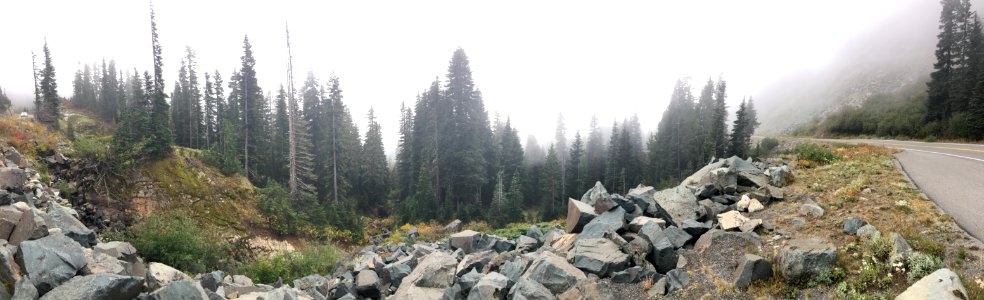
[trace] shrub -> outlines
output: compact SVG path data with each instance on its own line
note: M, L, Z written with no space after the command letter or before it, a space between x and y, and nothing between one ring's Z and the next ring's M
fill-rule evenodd
M494 231L494 234L500 237L510 239L514 239L526 233L530 226L535 225L540 228L541 232L545 233L550 230L554 228L554 224L547 222L542 222L537 224L523 223L512 223L507 225L503 228L498 229Z
M232 260L228 242L222 237L204 230L197 222L184 214L178 213L165 213L150 216L141 223L135 226L128 235L130 241L144 257L149 262L160 262L178 269L196 273L230 266Z
M759 151L760 151L759 155L762 156L770 154L773 150L779 146L779 140L775 138L769 137L762 139L759 143Z
M810 161L821 165L830 163L839 159L839 156L831 151L830 149L812 143L810 144L804 144L797 147L796 152L800 160Z
M317 274L328 275L333 271L339 259L341 251L333 246L325 244L311 244L302 246L299 250L292 252L281 252L268 257L261 257L249 262L240 265L239 271L259 283L272 283L282 278L284 282L290 282L308 275Z
M938 257L920 252L916 251L909 256L908 261L908 281L911 283L920 279L943 267L943 263Z

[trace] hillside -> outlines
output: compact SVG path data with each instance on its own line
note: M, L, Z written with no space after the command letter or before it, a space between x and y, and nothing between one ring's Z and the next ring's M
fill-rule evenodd
M880 94L896 94L914 86L924 88L933 64L940 5L938 1L913 1L910 8L904 9L863 33L843 47L828 65L818 70L806 70L788 75L757 93L755 99L760 110L759 117L762 124L758 132L766 135L789 134L798 126L811 121L816 117L822 118L845 107L857 107L872 96Z

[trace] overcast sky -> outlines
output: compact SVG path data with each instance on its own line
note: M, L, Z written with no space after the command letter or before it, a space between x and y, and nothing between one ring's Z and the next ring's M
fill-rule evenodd
M644 131L655 130L677 78L689 76L697 89L710 77L723 76L728 81L730 107L785 75L801 69L822 68L851 37L915 1L930 0L720 1L235 1L171 0L155 2L169 92L186 45L196 51L201 72L219 70L227 82L231 71L239 65L244 34L253 44L259 81L265 92L272 92L286 81L284 23L290 23L297 85L310 70L323 81L332 73L340 77L344 99L364 133L368 108L375 107L383 128L387 154L396 146L400 103L412 105L416 94L437 77L444 77L452 52L459 46L469 55L474 80L483 93L489 115L509 116L524 142L528 134L535 134L544 146L552 140L558 112L565 114L570 137L577 130L585 131L593 114L604 124L638 113ZM31 51L39 52L46 37L51 48L61 96L71 96L71 79L79 64L114 58L119 68L146 70L151 67L148 2L127 0L113 1L0 1L0 84L12 97L32 97Z

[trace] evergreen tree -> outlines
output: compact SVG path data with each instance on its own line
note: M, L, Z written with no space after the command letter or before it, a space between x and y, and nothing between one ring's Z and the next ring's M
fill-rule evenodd
M567 141L565 120L562 114L558 114L555 136L555 144L558 154L558 158L562 166L566 166L568 158L568 145ZM561 195L567 195L567 180L561 180ZM566 167L562 167L561 172L561 178L567 179L566 171Z
M620 151L619 147L621 146L620 139L620 133L618 123L614 122L612 126L612 130L609 143L608 142L607 159L605 165L606 166L604 180L605 178L604 185L612 189L612 191L616 191L623 178L622 174L624 170L619 163L618 155Z
M287 167L289 163L288 160L288 143L289 129L287 107L287 93L282 85L276 97L276 111L274 115L274 133L272 137L272 146L274 173L268 176L283 184L289 180Z
M736 113L736 118L732 127L730 151L731 155L737 156L744 159L747 155L748 147L750 140L750 131L748 127L752 126L748 118L746 101L743 100Z
M653 184L660 185L666 185L690 174L695 165L705 163L698 161L699 157L694 156L693 150L697 141L694 136L697 126L695 115L695 105L688 81L684 79L679 79L676 84L669 104L660 121L656 135L650 141L650 168Z
M203 125L202 129L203 133L204 144L203 145L205 149L211 149L211 146L217 135L218 124L218 120L216 116L218 111L217 102L221 100L221 95L215 95L215 87L209 73L205 73L205 81L203 95L203 109L202 113Z
M99 102L99 107L98 111L103 120L111 123L115 123L117 117L120 97L118 88L119 86L117 71L115 66L115 62L112 59L107 67L105 60L103 60L102 67L102 72Z
M242 124L241 131L242 157L243 169L248 178L252 180L258 179L262 172L261 168L266 167L263 152L268 149L269 137L266 121L267 103L263 98L262 90L259 86L256 76L255 66L256 62L253 56L252 46L247 37L244 37L243 44L244 53L241 59L241 67L239 71L238 90L240 115Z
M714 93L714 100L713 117L711 122L710 138L714 141L713 144L714 156L718 158L723 158L727 153L729 142L727 134L727 116L726 93L726 82L722 79L719 78ZM706 163L706 161L700 161L701 164Z
M60 99L57 90L57 83L55 79L55 70L52 61L50 51L46 41L43 48L44 58L44 67L41 71L40 77L41 77L39 88L41 97L41 106L36 108L37 113L42 124L46 124L50 127L57 129L60 116Z
M588 189L585 185L585 178L587 167L587 162L584 158L584 145L580 133L577 132L571 145L569 152L569 158L565 167L566 171L566 179L568 190L567 194L563 197L569 197L578 198L578 193L582 193Z
M8 114L10 113L11 103L12 105L10 98L6 95L5 91L1 86L0 88L0 112L5 113L3 114Z
M541 198L540 207L544 213L544 217L551 219L560 216L560 212L566 202L561 199L560 187L562 179L561 174L562 165L561 165L555 148L552 144L548 149L541 180L540 181Z
M717 155L716 150L716 137L713 133L715 116L715 88L713 80L709 78L706 84L702 90L698 101L696 107L697 124L696 137L697 142L695 149L695 155L699 161L705 162Z
M416 171L413 167L413 138L414 118L413 111L403 103L401 103L401 112L399 132L400 136L397 147L394 172L395 182L395 188L397 192L397 199L401 200L405 199L411 195L413 185L416 178Z
M514 181L513 177L518 176L517 174L522 171L524 156L524 152L519 140L518 131L511 124L511 120L507 119L500 142L501 154L501 158L499 168L504 174L504 184L510 184ZM507 189L512 187L507 185Z
M585 179L581 184L589 187L598 181L604 181L605 164L605 160L607 156L602 132L596 116L592 116L586 144L585 157L587 165Z
M374 110L370 109L368 116L368 126L365 141L362 147L362 180L361 189L363 194L362 198L365 200L363 208L381 207L386 204L384 202L389 187L388 168L382 138L381 127L377 121Z
M479 93L475 90L468 59L463 50L459 48L453 54L448 71L444 95L449 103L452 113L445 135L453 139L453 142L446 144L449 155L445 161L450 178L444 183L452 185L445 186L448 198L458 214L466 217L478 213L482 195L481 188L487 181L489 159L486 152L491 147L491 130L489 126L487 113ZM465 212L465 208L472 211Z
M152 89L146 91L151 97L151 110L149 121L150 134L145 148L145 154L151 157L162 157L171 155L172 151L171 147L173 140L168 117L169 108L164 91L163 66L161 54L162 50L159 41L156 26L155 13L151 6L151 30L154 65L154 73Z

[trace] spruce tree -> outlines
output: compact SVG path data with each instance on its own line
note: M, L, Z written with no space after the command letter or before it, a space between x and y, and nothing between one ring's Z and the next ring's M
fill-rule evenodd
M539 206L544 213L544 217L551 219L560 216L560 212L566 199L561 199L560 187L562 179L561 174L562 165L561 165L555 148L552 144L548 149L544 166L543 172L540 179L540 191L541 197Z
M394 174L395 180L395 188L397 192L397 199L401 200L405 199L411 195L414 182L416 178L416 171L413 167L413 146L414 142L413 131L414 126L413 122L414 118L413 111L403 103L401 103L401 112L399 132L400 136L398 141L395 162Z
M748 127L751 126L750 120L748 118L746 101L743 100L736 113L736 117L732 129L730 147L730 154L742 158L746 157L750 140L750 136Z
M713 152L715 157L722 158L727 154L728 149L727 122L726 87L726 82L721 78L718 79L714 94L714 100L713 117L711 123L710 137L714 142Z
M622 179L622 172L624 171L619 163L619 159L618 155L620 152L619 147L621 146L620 139L620 133L618 123L614 122L612 126L612 130L610 136L610 140L608 144L607 154L605 166L606 166L603 184L614 191L617 190L618 183L620 183Z
M596 116L592 116L585 148L585 158L587 162L585 181L581 183L584 186L590 186L599 181L604 182L605 160L607 156L602 132Z
M450 178L446 183L453 183L453 186L447 186L448 196L457 213L466 216L477 212L482 199L481 188L487 182L489 158L485 151L491 148L491 130L489 126L487 113L480 95L475 88L467 56L459 47L454 53L448 68L445 96L452 112L450 122L443 124L445 135L454 140L446 144L450 155L446 160L446 165Z
M581 193L587 190L587 188L584 183L586 182L585 178L587 166L586 161L584 158L584 144L580 134L578 131L575 135L569 151L569 157L565 167L566 171L566 176L565 181L567 182L568 192L564 197L572 197L577 198L579 193Z
M368 126L365 139L362 148L362 173L361 188L363 195L364 203L363 207L368 208L381 207L385 205L384 201L388 191L389 184L388 167L382 139L382 130L380 124L377 122L374 109L371 108L368 114Z
M55 70L53 65L50 51L46 41L43 48L44 58L44 67L41 71L40 77L41 77L39 88L41 97L41 106L36 109L40 118L41 123L45 124L54 129L58 129L58 123L60 116L60 99L57 90L57 83L55 77Z
M287 93L282 85L276 95L276 108L274 116L274 133L272 137L272 147L274 173L269 176L282 184L287 183L289 175L287 167L289 163L289 142L288 144L289 129L287 107Z
M152 89L145 91L150 95L151 101L151 111L149 120L150 136L144 149L147 156L155 158L171 155L173 139L168 118L169 108L164 91L163 64L161 54L162 51L157 32L155 14L151 6L151 31L154 66L154 73Z

